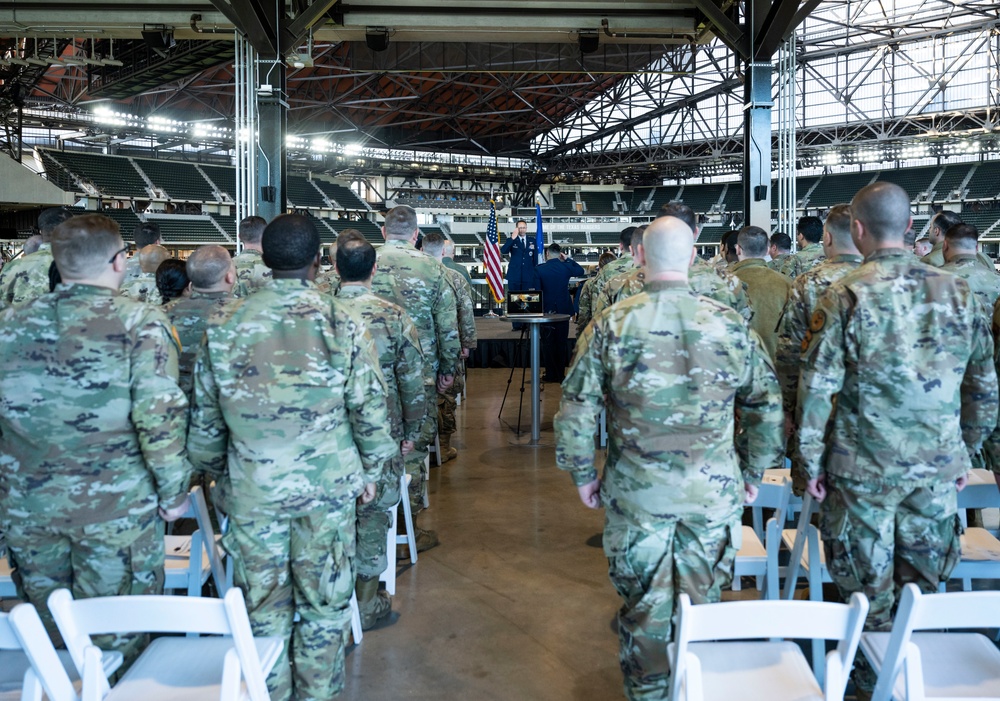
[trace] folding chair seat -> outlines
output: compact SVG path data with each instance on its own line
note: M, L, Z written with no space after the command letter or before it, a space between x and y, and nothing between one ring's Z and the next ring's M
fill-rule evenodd
M191 489L188 500L188 510L182 517L195 518L199 529L189 536L165 535L165 578L164 589L169 590L186 590L188 596L200 596L203 585L212 577L220 596L224 595L231 585L223 562L224 552L219 546L210 518L203 490L199 485Z
M164 596L121 596L74 600L67 589L59 589L49 597L49 607L77 668L84 679L82 701L165 701L179 698L212 700L244 698L253 701L268 701L265 677L279 657L284 641L279 637L253 637L242 591L235 587L227 592L224 599ZM93 661L100 653L93 644L90 636L115 633L196 633L207 637L159 637L154 639L112 689L104 672L97 672Z
M986 636L976 632L916 632L946 629L975 629L1000 627L1000 591L987 591L922 594L916 584L910 583L904 587L891 633L867 632L862 635L861 649L879 675L872 701L922 701L926 699L974 699L981 701L1000 698L1000 651Z
M744 601L693 606L688 595L681 593L674 642L667 647L672 670L670 701L834 701L843 697L868 608L868 601L862 594L854 594L849 604L774 600ZM800 648L791 640L807 638L838 641L837 647L826 656L825 672L810 668Z
M396 546L402 544L408 544L411 562L415 564L417 559L416 537L408 495L408 486L411 480L411 476L405 473L400 478L400 500L389 509L390 519L390 524L387 534L386 552L387 560L387 566L380 576L380 581L385 583L387 592L390 596L395 595L395 586L397 562L396 553ZM403 506L405 534L397 534L398 522L399 506Z
M961 537L961 559L952 572L951 579L962 579L963 591L970 591L972 579L1000 579L1000 540L986 529L979 527L966 527ZM983 509L1000 507L1000 493L992 473L981 469L973 470L968 484L958 495L959 514L965 527L966 509ZM940 588L944 592L944 582Z
M765 589L765 599L779 599L779 584L778 551L781 539L780 534L791 490L790 483L785 477L765 475L759 490L757 498L751 506L753 526L742 526L742 537L734 563L733 591L738 591L740 587L740 576L756 576L758 590ZM763 523L763 508L774 509L774 516L767 521L766 528Z

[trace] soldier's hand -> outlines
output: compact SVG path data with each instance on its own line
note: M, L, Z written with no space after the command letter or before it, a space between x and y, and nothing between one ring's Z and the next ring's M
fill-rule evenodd
M165 510L161 506L158 510L159 516L166 522L171 522L175 521L184 515L188 510L188 503L186 499L179 505L169 510Z
M598 509L601 507L600 490L601 482L599 478L585 485L579 486L578 490L581 501L586 507L593 509Z
M744 483L745 495L745 499L744 504L748 506L754 503L759 493L759 487L748 483Z
M443 393L453 385L454 381L454 374L443 375L439 374L437 377L437 390L439 393Z
M403 440L400 445L400 449L401 455L405 457L407 455L412 452L415 446L415 442L408 440Z
M358 498L358 502L362 505L367 504L374 500L376 493L376 483L366 483L362 493Z
M825 477L821 476L819 477L808 481L806 487L806 491L813 496L817 503L821 503L825 499L827 492L825 484Z
M970 477L970 473L965 473L956 480L956 488L958 492L962 491L967 485Z
M463 359L468 359L470 355L470 349L468 348L462 348L462 350L460 356Z

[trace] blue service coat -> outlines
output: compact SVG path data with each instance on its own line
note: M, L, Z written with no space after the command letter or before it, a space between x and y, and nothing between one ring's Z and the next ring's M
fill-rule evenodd
M568 289L569 280L573 277L586 277L586 272L580 265L571 259L563 261L557 258L553 258L536 267L536 271L543 294L544 311L548 313L575 314L574 305Z
M510 256L506 277L508 290L518 291L532 289L540 289L536 271L538 250L534 236L530 238L526 236L508 237L501 249L501 254Z

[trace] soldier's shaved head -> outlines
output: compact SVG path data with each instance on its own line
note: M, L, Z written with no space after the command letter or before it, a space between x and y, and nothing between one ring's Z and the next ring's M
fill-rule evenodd
M216 245L198 247L186 260L186 271L193 288L197 290L211 288L222 282L227 272L233 268L233 261L228 251L223 247Z
M897 243L901 246L905 234L911 222L910 201L906 191L894 183L880 181L864 187L855 195L851 203L852 220L861 223L867 236L877 243Z
M681 220L672 216L663 216L656 219L646 228L643 238L646 268L650 276L665 272L687 272L691 262L694 242L694 234L691 228Z
M56 227L52 234L52 251L55 262L63 280L67 282L87 278L99 273L108 267L110 259L123 248L119 225L108 217L94 214L71 217Z
M762 258L766 255L769 243L768 233L759 227L750 225L743 228L739 231L737 238L737 244L741 249L744 258Z
M824 223L824 229L830 236L833 246L838 249L848 247L853 248L854 246L851 236L851 206L847 204L837 204L831 208Z
M73 216L72 212L65 208L58 207L43 209L38 218L38 226L41 238L43 242L47 242L51 240L52 233L56 227Z
M266 220L260 216L251 215L241 220L238 226L238 235L241 241L248 244L259 245L265 228L267 224Z
M383 228L386 238L391 239L410 240L414 235L417 230L417 216L415 210L411 207L404 205L400 205L389 210L385 217L385 222Z
M142 248L138 253L140 267L144 273L155 273L160 264L171 257L169 251L164 247L157 244L153 244Z
M424 235L422 249L424 253L432 257L440 260L443 255L445 240L444 236L440 233L436 232L430 232Z

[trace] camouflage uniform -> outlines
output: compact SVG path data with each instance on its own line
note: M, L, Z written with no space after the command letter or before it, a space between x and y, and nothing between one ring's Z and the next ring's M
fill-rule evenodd
M592 318L593 298L593 292L596 282L596 276L589 278L583 283L580 294L576 322L578 333L584 329L590 322Z
M817 243L809 243L796 253L791 255L787 258L780 271L784 275L790 279L794 279L805 272L809 271L825 259L824 249L818 241Z
M237 273L237 281L233 288L233 296L237 298L245 298L265 284L272 276L271 270L263 263L261 251L245 249L232 259Z
M402 440L416 441L419 437L426 406L423 379L424 358L413 322L402 308L373 294L363 285L349 284L340 287L336 295L367 327L374 340L382 373L387 385L387 408L392 438L398 445ZM391 522L387 511L400 499L399 482L404 469L402 456L396 455L387 463L374 500L357 508L357 547L356 568L359 577L378 577L386 568L386 534Z
M687 592L697 604L717 600L730 581L735 550L730 543L731 530L740 527L745 482L758 485L765 469L775 464L782 451L780 394L771 364L756 338L733 309L696 295L685 282L648 282L644 292L617 304L596 316L580 337L574 364L562 386L562 400L555 421L558 467L570 472L576 485L588 484L598 477L594 467L594 425L602 406L607 406L609 444L600 496L606 511L604 540L611 580L624 601L618 616L621 663L629 699L665 699L669 688L666 646L671 637L671 619L677 594ZM749 436L747 453L738 455L734 445L734 411L741 410Z
M318 288L321 292L329 294L336 294L340 288L341 280L339 275L335 267L330 267L328 270L318 273L315 281Z
M196 355L203 335L210 318L216 314L226 315L239 303L227 292L201 292L193 291L189 297L178 297L164 306L164 311L177 334L181 347L179 359L179 384L190 401L192 389L192 376Z
M919 260L922 262L940 268L944 266L946 262L944 257L943 248L943 240L935 244L930 252ZM996 273L995 265L991 259L980 251L975 254L976 261L992 272Z
M43 243L36 252L15 259L7 263L0 274L0 309L10 306L20 306L49 292L49 269L53 260L50 243Z
M399 452L389 430L385 387L371 335L336 301L318 292L311 281L274 278L240 304L226 320L208 325L195 366L194 397L188 443L192 463L218 481L217 501L231 519L222 543L234 560L236 584L246 591L248 611L255 635L283 635L288 643L267 681L273 699L331 699L343 689L344 648L350 622L349 599L354 588L355 500L366 482L378 483L385 464Z
M411 475L410 490L411 506L416 510L422 509L423 469L429 443L436 433L436 375L454 374L461 349L457 320L456 298L446 279L446 269L441 263L418 251L407 241L389 239L377 252L377 270L372 282L372 292L402 307L410 316L417 328L425 358L424 369L425 394L428 405L420 442L405 458L406 470Z
M157 306L162 305L162 299L159 291L156 285L154 273L147 273L143 272L138 276L130 280L126 280L120 288L119 293L124 296L137 301Z
M467 268L463 265L457 263L450 257L444 257L441 261L444 266L461 274L471 288L472 282L471 276Z
M957 275L965 280L976 297L982 305L986 316L991 318L993 309L1000 295L1000 278L995 271L986 269L974 254L957 254L940 268Z
M126 274L123 283L133 280L141 276L143 272L140 265L138 253L137 253L126 260Z
M748 322L752 319L753 313L746 284L730 272L726 266L717 269L697 255L689 270L689 283L693 291L697 293L713 299L734 309Z
M767 267L775 271L780 273L787 259L791 257L792 253L782 253L777 256L766 263Z
M997 381L986 322L964 281L915 260L910 253L899 247L871 252L864 264L835 282L821 299L810 321L798 392L800 450L809 479L825 475L829 497L822 503L821 526L830 574L845 598L859 590L871 601L866 627L870 630L890 630L896 591L913 581L925 592L935 592L960 558L955 481L971 469L970 457L997 423ZM866 691L875 681L866 665L860 665L856 683Z
M609 283L611 279L617 276L634 270L636 266L632 255L628 253L624 253L621 257L606 264L605 267L598 272L591 286L591 296L592 300L597 300L601 295L605 286ZM591 318L597 314L592 310Z
M184 454L187 402L177 383L177 346L162 311L121 297L108 288L79 284L62 284L52 293L0 314L0 463L0 521L27 599L38 608L51 633L55 631L45 603L52 590L67 586L76 598L116 595L163 593L163 523L156 508L174 509L186 499L191 467Z
M477 345L477 334L470 286L458 272L448 268L448 281L456 298L459 336L461 349L475 349ZM464 388L465 376L461 359L456 362L455 380L453 384L446 392L438 394L438 431L443 441L449 441L451 435L457 431L456 418L457 398ZM446 451L443 444L441 450Z
M831 284L858 267L862 261L861 254L842 254L826 260L822 263L793 281L789 298L778 326L778 338L775 364L781 388L785 415L791 421L796 413L797 394L802 343L806 336L810 319L822 295ZM792 461L793 488L800 497L804 492L806 482L797 448L797 433L794 429L789 439L788 454Z
M760 336L772 362L776 356L778 322L790 294L791 282L781 274L769 269L762 258L749 258L733 265L732 273L747 285L751 305L754 311L750 325Z

